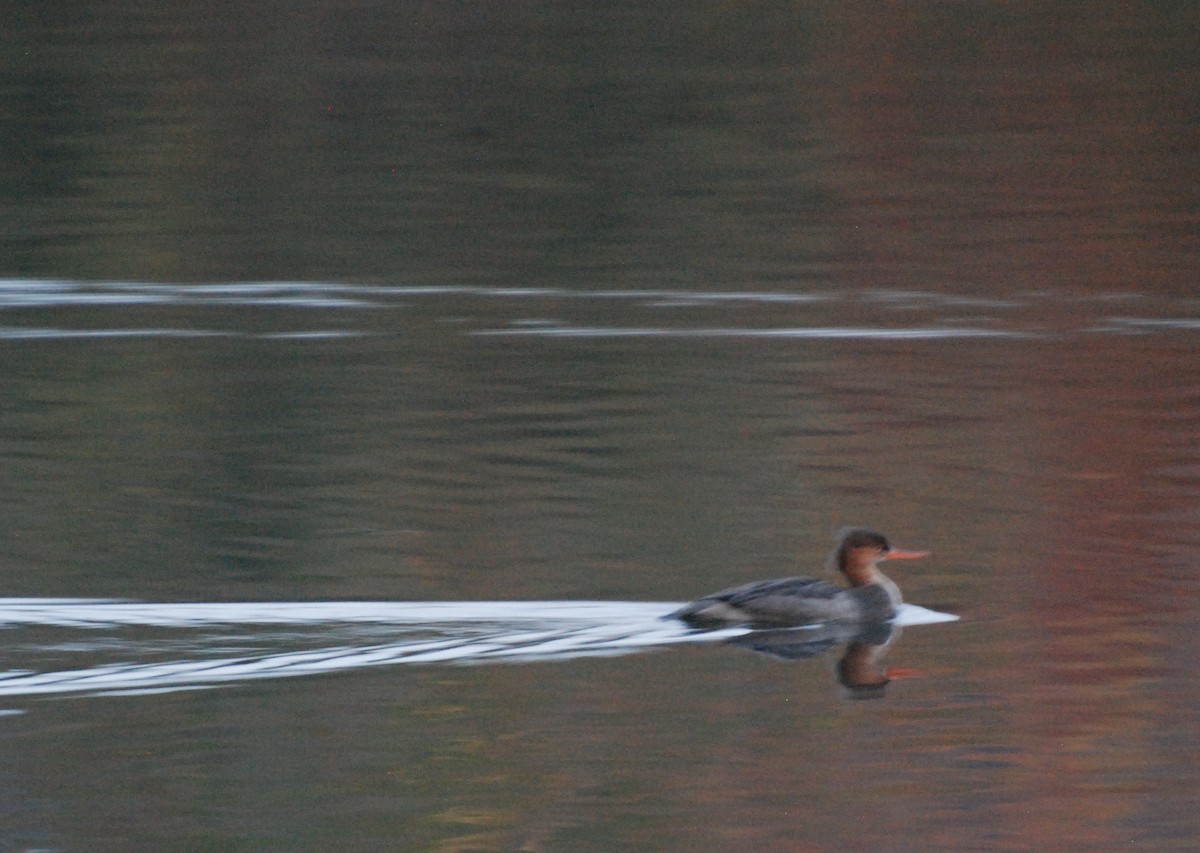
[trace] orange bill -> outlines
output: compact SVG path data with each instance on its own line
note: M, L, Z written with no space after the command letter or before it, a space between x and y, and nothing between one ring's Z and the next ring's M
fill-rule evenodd
M917 559L930 556L931 551L909 551L897 549L893 549L888 551L884 557L885 560L902 559Z

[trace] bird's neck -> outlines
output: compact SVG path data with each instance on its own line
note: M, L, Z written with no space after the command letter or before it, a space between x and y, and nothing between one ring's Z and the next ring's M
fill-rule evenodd
M888 579L874 564L864 564L857 565L851 564L844 569L844 573L851 587L864 587L876 584Z
M846 575L852 588L861 588L878 585L883 588L894 605L901 603L901 595L897 585L874 565L847 567Z

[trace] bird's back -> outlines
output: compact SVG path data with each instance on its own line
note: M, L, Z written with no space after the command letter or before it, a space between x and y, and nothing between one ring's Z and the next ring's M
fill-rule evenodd
M862 618L865 605L878 595L886 602L886 592L880 589L876 595L870 587L850 590L813 578L795 577L754 582L726 589L700 599L675 612L672 616L697 627L711 627L721 625L746 624L758 626L794 626L829 620Z

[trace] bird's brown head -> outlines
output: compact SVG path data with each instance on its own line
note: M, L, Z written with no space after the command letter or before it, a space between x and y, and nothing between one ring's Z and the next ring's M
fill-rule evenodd
M886 536L872 529L860 527L842 528L838 535L838 544L829 559L829 567L849 576L851 569L861 566L872 566L881 560L900 559L913 559L928 556L929 552L923 551L906 551L893 548Z

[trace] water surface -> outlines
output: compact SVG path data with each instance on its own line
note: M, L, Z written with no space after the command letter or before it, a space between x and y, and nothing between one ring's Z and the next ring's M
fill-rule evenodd
M609 602L606 619L581 625L313 621L174 625L17 623L12 601L0 608L8 684L0 720L0 850L431 850L1186 850L1198 835L1196 624L1200 554L1200 412L1196 9L1187 4L1040 5L915 3L883 10L834 4L291 4L288 9L66 3L8 11L0 35L6 165L0 185L0 574L5 599L134 599L150 607L367 604ZM864 701L842 688L842 644L791 658L725 642L686 642L625 622L739 581L820 571L835 530L855 522L935 554L896 573L907 600L962 620L907 628L885 650L893 681ZM212 664L240 676L295 661L298 676L162 681ZM29 686L98 675L108 687L36 693ZM533 655L485 659L513 638ZM402 665L416 643L443 659Z

